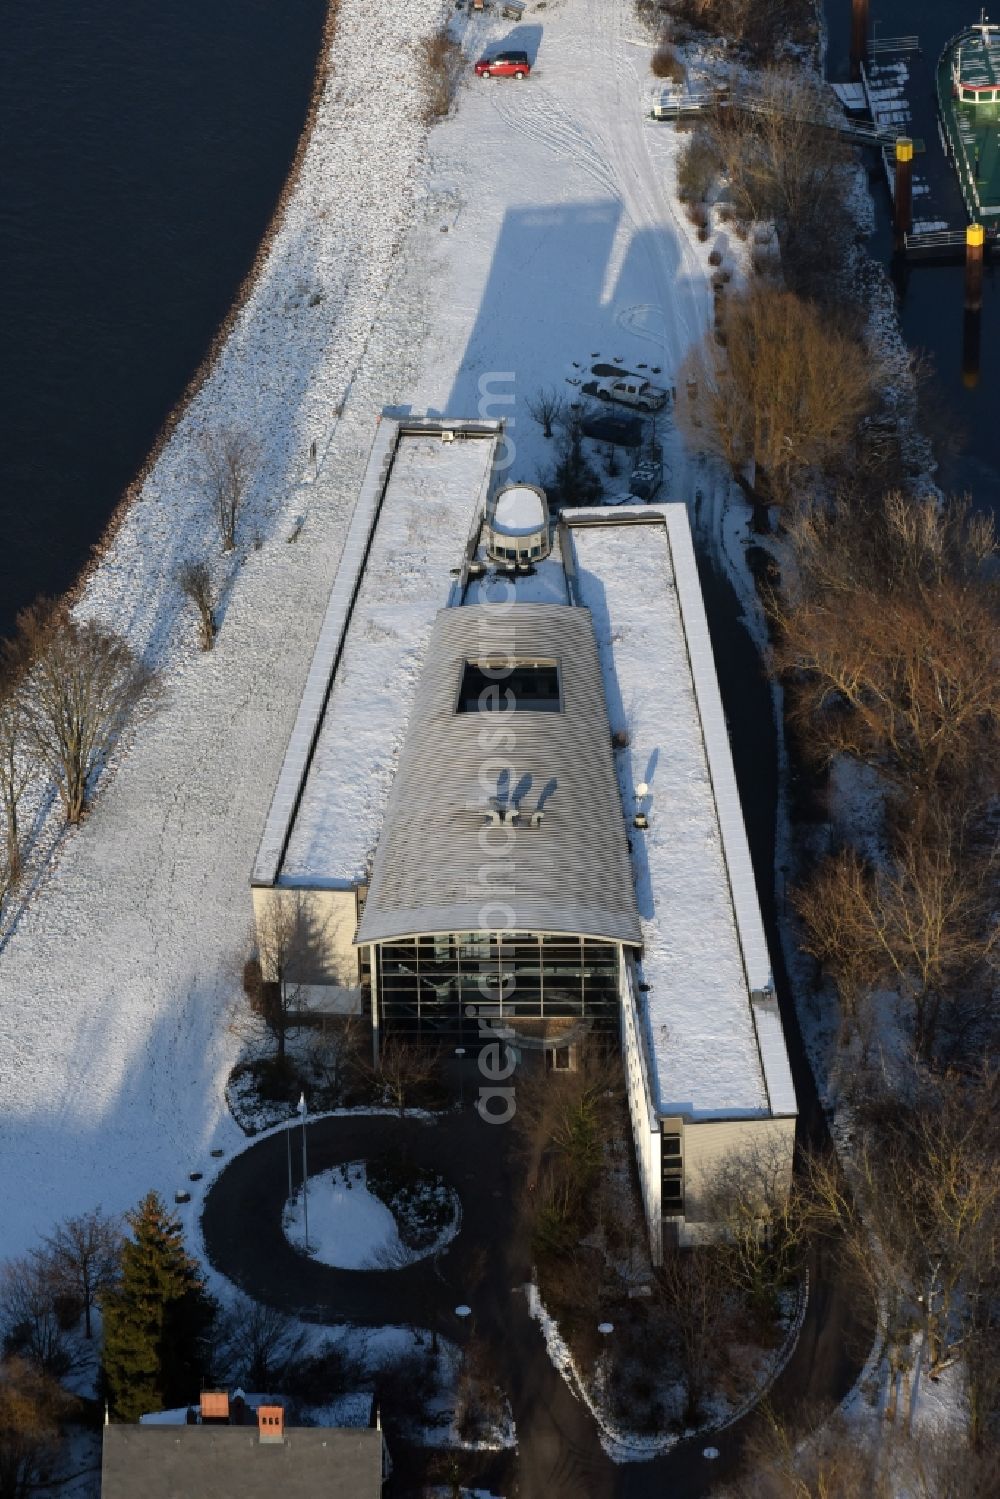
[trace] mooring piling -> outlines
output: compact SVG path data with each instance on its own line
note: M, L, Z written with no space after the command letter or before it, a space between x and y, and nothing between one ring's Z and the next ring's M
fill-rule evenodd
M862 65L866 54L869 23L869 0L852 0L852 17L850 59L850 77L853 82L860 82Z
M914 147L912 139L902 135L896 139L895 155L894 214L893 222L897 243L901 243L905 235L910 231L912 224L912 178Z
M972 223L966 229L965 287L964 300L962 368L963 383L968 388L973 388L978 384L980 367L981 319L985 230L981 223Z
M978 313L982 306L983 267L985 235L984 225L978 223L971 223L966 230L965 291L965 311Z

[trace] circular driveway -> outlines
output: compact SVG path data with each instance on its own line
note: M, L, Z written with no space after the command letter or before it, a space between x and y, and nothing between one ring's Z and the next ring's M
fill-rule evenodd
M334 1323L347 1321L369 1325L403 1322L434 1328L472 1293L467 1266L476 1246L503 1243L512 1238L510 1198L500 1129L485 1124L472 1109L431 1118L363 1115L320 1116L307 1124L309 1177L348 1161L374 1158L392 1150L404 1152L415 1165L433 1168L459 1195L463 1217L457 1234L438 1254L396 1270L346 1270L323 1264L291 1247L282 1229L282 1214L288 1194L288 1142L285 1131L272 1134L250 1146L227 1165L206 1195L201 1227L210 1263L251 1297L310 1321ZM302 1141L300 1124L293 1122L290 1136L294 1188L301 1187Z

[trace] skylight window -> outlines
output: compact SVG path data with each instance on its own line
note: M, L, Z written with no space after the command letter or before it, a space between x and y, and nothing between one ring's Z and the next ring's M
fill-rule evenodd
M464 667L457 708L457 713L509 712L513 711L556 712L561 711L561 687L558 663L554 661L495 659L467 660Z

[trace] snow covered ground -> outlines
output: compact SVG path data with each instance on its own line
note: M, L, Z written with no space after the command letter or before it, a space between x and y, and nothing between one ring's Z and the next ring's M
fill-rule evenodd
M440 1182L438 1192L451 1209L451 1221L432 1243L415 1250L402 1240L393 1211L368 1187L366 1165L363 1161L351 1161L309 1178L307 1200L301 1187L286 1207L283 1223L285 1234L294 1247L323 1263L348 1270L400 1268L439 1251L455 1236L460 1224L460 1207L456 1194Z
M346 1163L346 1171L338 1167L309 1178L307 1198L300 1187L286 1208L283 1223L286 1236L295 1248L326 1264L347 1269L362 1269L374 1266L379 1256L402 1251L394 1217L389 1208L367 1189L364 1162Z
M120 748L87 824L69 837L42 818L27 899L0 953L0 996L7 1035L0 1061L0 1188L5 1206L0 1255L23 1251L60 1216L101 1203L110 1210L130 1206L152 1185L171 1195L214 1149L237 1150L243 1138L226 1110L223 1088L240 1043L229 1023L248 937L250 870L381 406L513 420L512 478L537 479L553 449L530 420L525 400L593 354L662 367L665 382L712 315L707 259L718 235L701 245L671 196L677 135L645 118L649 49L633 45L631 0L555 0L514 27L496 17L460 19L469 56L500 40L525 46L538 61L530 81L465 81L458 110L425 144L411 50L446 10L407 0L373 14L365 0L341 0L330 76L298 184L258 282L214 370L181 422L83 595L80 608L120 628L164 674L163 704ZM183 559L216 554L217 538L195 478L197 436L220 423L251 428L263 442L262 467L244 518L215 651L203 656L174 578ZM678 441L667 432L674 494L694 488Z

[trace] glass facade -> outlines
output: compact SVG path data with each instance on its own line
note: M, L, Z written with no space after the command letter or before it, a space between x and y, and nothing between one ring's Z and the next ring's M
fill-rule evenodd
M486 1005L492 1017L509 1019L516 1028L517 1019L583 1019L596 1029L618 1031L618 948L614 942L516 932L470 932L381 943L378 948L377 981L380 1020L385 1029L412 1034L429 1034L448 1040L476 1032L475 1011Z
M683 1216L684 1210L682 1136L678 1133L663 1132L661 1143L661 1154L662 1168L661 1191L662 1213L665 1219Z

